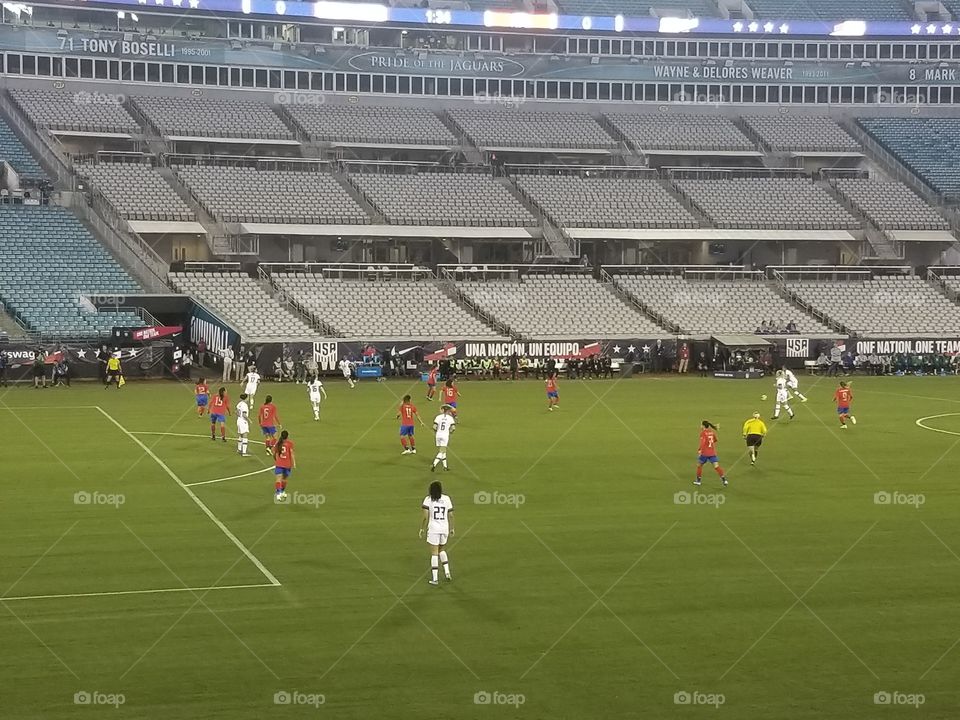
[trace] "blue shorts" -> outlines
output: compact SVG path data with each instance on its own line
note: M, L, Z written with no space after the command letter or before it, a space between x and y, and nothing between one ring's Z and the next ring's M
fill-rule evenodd
M261 426L262 435L266 436L275 435L276 433L276 426Z
M718 463L718 457L715 455L708 456L704 455L699 455L699 464L712 463Z
M196 395L196 405L199 407L206 407L208 403L208 395Z
M457 406L457 402L455 401L445 403L452 408L456 408Z
M558 399L558 392L556 391L550 391L552 392L547 392L547 397L553 399Z
M290 468L275 467L274 472L276 476L281 476L285 479L289 477L291 470Z
M845 415L849 414L849 406L839 406L838 405L837 410L838 415Z
M400 436L414 436L414 425L404 425L400 427Z
M212 412L210 416L211 420L211 423L225 423L225 416L221 414L212 414Z

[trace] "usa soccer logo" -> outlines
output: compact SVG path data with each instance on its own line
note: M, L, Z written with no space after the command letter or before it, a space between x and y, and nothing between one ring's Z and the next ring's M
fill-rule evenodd
M791 338L786 341L786 356L793 358L805 358L809 357L809 339L803 338Z
M314 357L320 370L323 371L331 371L336 369L338 360L338 343L334 341L322 341L314 343Z

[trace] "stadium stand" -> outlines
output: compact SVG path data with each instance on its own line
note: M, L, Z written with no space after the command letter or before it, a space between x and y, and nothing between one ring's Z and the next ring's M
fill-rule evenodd
M950 301L919 277L899 275L881 275L869 279L848 281L788 280L786 287L812 308L844 326L851 332L901 334L936 333L947 335L960 333L960 306Z
M261 102L173 96L140 96L133 98L133 103L163 136L253 139L292 139L292 133L268 104Z
M40 180L45 179L46 175L35 158L29 152L5 121L0 120L0 161L6 162L24 178L32 180Z
M315 273L278 273L273 276L277 286L342 335L376 339L425 338L504 339L447 295L434 281L401 279L369 280L331 278Z
M305 106L301 105L290 105L286 108L297 124L315 141L346 143L350 142L380 144L434 145L448 147L456 144L457 140L434 112L424 108L335 105Z
M611 124L633 145L641 151L670 150L755 151L756 147L729 118L721 116L688 115L677 113L616 113L605 115Z
M11 99L36 127L56 130L134 134L141 130L122 103L122 96L83 92L65 92L15 88L10 90Z
M390 223L410 225L478 226L516 227L536 225L536 220L510 192L507 188L486 173L467 173L432 172L413 174L351 174L350 179L366 198Z
M588 113L566 112L525 111L516 109L477 109L456 108L448 110L448 114L479 148L511 148L613 149L618 145Z
M744 116L743 121L746 127L757 135L760 140L773 151L816 152L860 152L860 145L831 118L822 116L778 114L779 115L766 115Z
M168 279L176 290L193 296L217 313L241 335L246 342L267 342L300 339L312 339L318 334L266 291L258 281L246 274L237 272L171 272Z
M879 228L887 230L904 230L908 229L931 230L949 230L950 226L948 222L905 185L900 182L850 178L852 179L839 179L834 183L837 191Z
M131 296L139 293L141 289L91 235L75 217L61 207L0 205L0 298L8 312L32 330L38 331L46 338L90 339L109 335L114 326L143 326L141 319L133 312L97 312L81 300L81 296Z
M282 170L261 170L250 167L236 167L192 165L173 168L180 178L206 210L224 222L300 223L307 224L365 224L371 222L363 210L334 177L326 173Z
M574 14L582 14L591 16L603 14L614 15L621 14L640 17L653 15L655 9L675 17L714 17L719 16L717 6L707 0L652 0L561 0L560 6L567 12Z
M708 335L718 333L754 333L758 328L771 322L782 327L793 320L798 332L807 334L828 333L830 329L794 306L766 284L755 280L690 280L678 274L619 274L614 276L615 281L642 304L679 328L682 333L693 335Z
M749 5L759 19L790 20L840 20L850 18L863 18L887 20L909 20L914 19L905 4L897 0L800 0L796 2L792 0L748 0Z
M515 333L528 338L555 338L580 339L592 337L648 337L665 333L653 321L618 296L612 287L598 282L588 275L528 274L517 280L461 281L458 286L465 296L491 317L508 327Z
M906 167L936 192L949 197L960 197L960 169L955 160L960 151L960 118L859 118L858 124Z
M667 190L658 179L644 178L586 178L574 175L521 175L514 178L522 192L547 213L553 220L570 227L647 228L655 227L672 228L692 228L698 225L695 219Z
M100 163L76 166L77 172L91 181L96 189L100 191L122 217L135 220L158 220L191 221L195 219L189 207L166 181L151 165L140 163Z
M679 180L675 183L679 190L689 197L699 209L721 228L802 229L857 229L861 224L825 190L807 178L733 178L718 180Z

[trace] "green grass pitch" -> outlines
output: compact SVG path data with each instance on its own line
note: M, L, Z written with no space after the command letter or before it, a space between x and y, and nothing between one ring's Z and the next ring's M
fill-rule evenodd
M641 377L622 381L561 382L561 410L548 414L541 382L464 382L461 425L451 441L451 472L431 475L432 433L418 427L419 455L401 457L395 415L399 397L410 391L427 422L437 413L418 382L363 382L355 391L332 379L321 423L314 423L303 386L265 384L294 440L299 464L289 483L300 504L274 505L267 454L256 444L253 458L237 457L234 444L211 443L207 421L196 418L190 385L133 382L118 392L87 383L66 389L0 391L4 495L0 504L0 717L18 720L73 718L253 719L295 717L366 718L791 718L956 718L960 701L960 495L955 473L960 454L960 385L955 378L858 378L854 381L856 426L840 432L832 405L833 379L800 378L810 402L796 405L797 419L773 422L756 467L749 467L740 435L741 422L755 409L770 416L771 382ZM428 547L417 536L421 499L436 476L456 503L457 531L449 548L454 583L428 586ZM698 496L692 493L699 421L720 423L719 455L731 482L726 490L708 469Z

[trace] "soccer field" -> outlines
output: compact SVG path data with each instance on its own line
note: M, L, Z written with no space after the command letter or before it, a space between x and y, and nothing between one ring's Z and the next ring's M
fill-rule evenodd
M298 452L289 505L274 505L271 461L260 444L249 459L237 456L234 443L210 442L208 419L197 419L190 385L131 383L118 392L87 383L68 389L11 389L0 400L5 486L0 512L0 638L0 717L19 720L88 717L239 720L278 717L394 718L644 718L714 716L737 718L956 718L960 697L960 491L953 475L960 456L960 385L956 378L855 378L855 427L840 432L833 405L834 379L800 378L809 403L794 405L797 419L772 422L756 468L749 465L739 427L754 409L771 414L772 382L642 377L623 381L562 381L560 411L547 413L542 382L464 382L448 473L431 474L432 432L418 427L418 456L401 456L395 415L400 396L409 391L427 423L438 412L417 382L328 383L321 423L314 423L304 386L264 384L258 402L271 392ZM430 587L428 546L417 537L421 501L435 478L455 502L457 531L449 547L454 582ZM725 490L711 469L692 493L700 420L719 423L719 456L731 483Z

